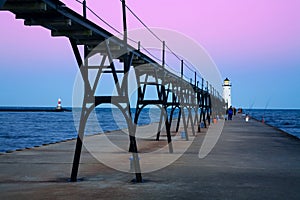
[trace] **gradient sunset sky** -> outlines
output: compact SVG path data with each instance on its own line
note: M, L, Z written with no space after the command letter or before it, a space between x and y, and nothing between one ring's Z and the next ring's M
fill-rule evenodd
M300 108L300 0L294 0L214 0L208 1L196 0L126 0L127 5L150 27L157 27L177 31L196 41L205 48L215 62L221 73L223 80L227 77L232 81L232 102L234 106L246 108ZM0 11L0 24L1 28L0 35L0 106L55 106L58 97L63 98L63 105L68 106L72 105L73 84L77 73L77 67L74 56L67 38L53 38L48 30L38 27L25 27L22 20L16 20L14 15L8 12ZM119 0L87 0L88 6L118 30L122 30L121 4ZM128 28L133 29L143 27L128 12ZM81 6L73 0L65 0L66 4L81 13ZM93 18L89 13L88 18Z

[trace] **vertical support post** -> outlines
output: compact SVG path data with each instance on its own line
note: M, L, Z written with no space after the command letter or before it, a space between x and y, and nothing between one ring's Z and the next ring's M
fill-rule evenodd
M75 152L73 160L73 164L71 173L71 177L70 181L72 182L76 182L77 180L77 178L79 166L81 154L83 142L83 140L86 124L91 111L92 111L92 106L91 108L87 108L86 97L87 95L85 91L85 96L81 113L80 121L77 139L76 143Z
M162 67L165 67L165 41L163 41L163 45L162 54Z
M184 128L186 139L187 142L189 140L188 133L188 129L187 131L188 125L188 123L186 119L184 108L184 106L181 106L182 118L184 119L182 119L184 127Z
M122 0L122 5L123 21L123 31L124 36L123 38L124 44L127 48L127 25L126 20L127 22L126 15L126 5L125 0Z
M205 115L206 103L206 96L204 90L205 90L204 85L204 78L202 78L201 89L201 111L200 122L202 118L204 125L205 128L207 128Z
M165 109L161 108L161 113L158 127L158 131L157 134L156 141L159 141L161 131L162 123L163 118L167 118L167 116L164 116L165 112L164 114L164 110Z
M206 113L207 117L208 125L210 125L210 118L209 111L210 113L209 109L209 105L210 101L209 103L210 90L208 81L206 81L206 86L207 84L206 88L207 90L206 105Z
M200 111L201 107L200 109L201 103L201 94L200 90L201 91L199 87L199 81L197 81L197 111L196 111L198 115L199 112L199 116L197 117L198 121L198 131L200 134L201 130L201 109Z
M211 86L212 90L211 88L212 92L211 100L214 100L215 93L215 89L211 84ZM216 117L214 112L212 111L214 111L212 107L211 108L211 116L213 120L215 117ZM214 102L212 102L211 104L212 106Z
M162 79L162 83L160 93L162 94L159 94L159 100L160 98L163 102L162 107L165 113L165 125L167 136L168 145L169 149L169 153L173 153L173 148L171 134L171 121L169 121L169 116L167 110L167 102L168 96L166 92L168 92L167 91L164 84L164 79ZM158 84L158 79L157 82Z
M196 88L197 82L197 74L195 70L194 75L195 86Z
M183 70L184 62L185 61L181 60L181 78L183 78Z
M206 87L208 93L209 91L209 85L208 81L206 81L207 86Z
M173 148L171 134L170 128L171 130L171 125L168 120L167 108L164 106L166 108L164 108L166 113L165 126L166 126L167 138L169 150L169 153L173 153Z
M87 61L89 60L87 58L88 54L88 50L87 45L84 45L84 66L87 66L88 65ZM86 9L86 0L85 0L82 2L83 8L83 17L86 18L87 18Z
M86 0L85 0L82 2L83 6L83 17L86 18L87 18L86 11Z
M138 51L140 51L141 43L142 42L138 41Z
M195 89L194 94L195 92L194 97L195 97L194 100L194 107L195 111L194 124L197 124L198 130L199 133L200 131L200 122L198 116L199 118L198 114L199 110L198 92L198 85L199 81L197 81L197 75L195 70Z
M90 90L90 86L88 83L88 73L85 73L84 68L82 69L83 65L82 67L83 62L79 51L75 41L71 39L70 38L70 42L77 62L78 66L81 71L82 77L84 81L84 89L85 87L84 94L83 107L81 113L78 135L76 143L75 153L74 156L72 169L71 174L71 179L69 179L73 182L77 182L77 177L79 166L80 159L83 141L84 133L85 128L88 117L93 107L87 108L87 98L90 94L91 88Z
M141 183L142 181L142 179L140 167L137 147L135 135L136 129L136 123L132 124L132 120L129 120L128 124L130 133L129 132L130 145L129 150L132 154L133 158L134 168L135 168L136 182ZM124 36L123 38L124 48L127 53L126 54L124 57L124 71L127 73L129 71L130 65L130 55L127 49L128 42L127 31L126 9L126 4L125 0L122 0L122 4L123 22L123 26ZM128 109L130 113L130 105L128 105ZM127 92L126 95L128 95ZM136 121L138 120L136 119L135 119Z
M176 132L180 131L179 130L180 123L181 115L181 109L179 106L178 121L177 119Z

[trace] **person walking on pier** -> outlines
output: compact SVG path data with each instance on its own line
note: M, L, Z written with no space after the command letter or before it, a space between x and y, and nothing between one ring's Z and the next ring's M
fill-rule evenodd
M232 106L230 106L230 108L228 110L228 120L232 120L233 110Z

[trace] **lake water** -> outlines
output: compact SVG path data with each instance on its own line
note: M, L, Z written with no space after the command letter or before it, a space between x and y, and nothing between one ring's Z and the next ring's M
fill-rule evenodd
M250 110L246 110L245 113L247 113L252 117L260 121L262 121L262 119L264 119L265 123L278 128L286 132L299 138L300 138L300 110L296 109L265 109L267 110L261 109L252 109Z
M71 107L69 112L50 112L51 109L47 108L26 108L0 108L0 152L4 152L19 149L29 148L40 145L52 143L64 140L76 138L77 136L77 128L80 114L80 110L71 113ZM85 133L86 135L110 131L127 128L126 122L121 113L118 109L104 108L96 109L92 114L88 121ZM159 121L160 113L158 109L150 109L144 108L139 119L138 125L143 125ZM134 114L134 109L132 109L132 113Z
M14 150L28 148L61 141L63 140L76 138L77 134L76 127L78 124L80 112L71 112L71 107L69 112L49 112L49 108L12 108L15 112L8 111L4 111L4 108L0 109L0 152L12 151ZM246 110L245 112L250 114L253 117L261 121L264 116L265 123L271 125L300 138L300 110ZM92 134L122 129L128 127L121 113L118 109L102 108L97 108L88 122L85 134ZM153 109L145 108L142 112L140 116L138 125L143 125L159 121L160 113L159 109ZM131 110L134 116L134 109Z

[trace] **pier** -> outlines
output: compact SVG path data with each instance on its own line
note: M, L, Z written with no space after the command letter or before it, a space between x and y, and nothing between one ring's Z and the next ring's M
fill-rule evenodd
M73 151L76 140L68 141L32 149L5 154L0 156L0 192L0 199L83 199L130 199L134 198L141 199L245 199L299 199L300 195L298 191L300 182L300 149L299 140L281 131L274 128L253 120L246 122L242 116L237 116L231 121L226 121L221 136L212 152L205 158L199 159L199 150L208 129L203 129L202 133L197 133L191 145L179 159L165 168L152 172L143 174L144 183L140 184L131 182L131 174L117 171L102 164L98 161L84 148L82 154L82 162L80 166L79 181L75 183L69 182L69 169L72 165ZM140 151L146 151L156 146L154 139L152 142L146 141L137 141L147 148ZM177 149L187 141L173 139ZM124 137L117 131L106 134L114 137ZM85 137L88 142L93 142L96 136ZM127 166L129 164L127 155L123 155Z
M181 120L184 123L185 133L190 126L193 137L196 131L201 132L201 122L206 128L210 123L212 118L223 115L225 111L225 102L213 85L203 78L197 70L192 71L193 77L185 77L185 71L195 66L189 66L185 60L174 53L165 42L154 33L138 18L145 27L162 45L161 53L162 57L157 59L142 46L143 41L135 41L128 37L127 32L126 10L132 12L127 6L124 0L120 1L123 13L123 32L115 30L121 34L121 38L115 36L111 33L89 20L87 16L87 11L94 12L86 5L86 1L76 1L82 5L82 15L77 13L58 0L0 0L0 9L14 13L17 19L24 20L24 26L38 26L51 30L51 37L64 37L68 39L81 74L83 85L81 109L76 146L71 173L71 181L77 181L80 160L86 124L91 113L98 105L109 104L120 109L127 124L129 140L128 150L132 153L136 182L143 182L138 156L138 146L135 134L140 112L147 106L156 106L161 109L159 127L156 132L156 141L160 140L160 130L162 126L166 127L167 142L170 154L174 152L171 132L174 110L178 108L179 114L176 131ZM136 111L134 117L131 111L132 106L129 93L129 71L134 69L137 94ZM116 94L109 94L97 93L97 89L104 86L100 84L103 75L110 75ZM178 74L167 68L167 62L166 55L167 51L175 56L181 69ZM155 89L150 99L145 98L147 90ZM89 60L97 58L98 65ZM129 40L135 44L135 46L129 45ZM186 134L186 140L189 140L189 134ZM102 20L108 26L113 29L113 27ZM84 49L82 55L80 48ZM168 114L168 109L172 110Z
M86 6L86 1L78 1L82 7L82 14L74 11L58 0L0 0L0 10L14 13L17 20L24 20L24 25L42 27L51 31L51 37L63 37L68 40L81 75L83 90L75 90L82 96L81 109L79 109L78 134L76 139L4 153L0 155L0 199L300 199L299 187L300 183L300 152L299 139L252 119L246 121L242 115L234 116L231 122L218 117L225 114L226 104L214 85L202 77L200 72L187 61L175 54L165 41L157 36L143 23L145 27L161 44L161 58L157 58L143 47L143 41L135 41L128 37L126 12L131 11L124 0L119 1L123 16L123 31L117 31L121 36L117 37L107 30L88 19L87 11L94 12ZM126 129L89 136L85 136L85 131L88 120L96 107L104 104L112 105L120 110L127 127ZM161 110L155 114L160 117L159 122L143 126L137 126L142 110L146 107L157 107ZM106 86L100 81L104 75L111 77L111 84L115 89L113 94L97 93L99 88ZM133 80L128 78L130 72L134 72L137 97L134 106L130 100L129 83ZM216 144L203 157L198 154L206 139L215 139ZM168 66L167 52L176 57L176 66ZM214 138L214 130L219 127L223 128L219 138ZM192 76L187 76L185 72L192 69ZM154 91L150 97L146 95L149 90ZM177 65L179 71L173 72ZM90 61L96 59L98 64ZM135 114L131 112L135 107ZM174 115L177 110L178 116Z

